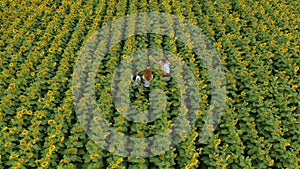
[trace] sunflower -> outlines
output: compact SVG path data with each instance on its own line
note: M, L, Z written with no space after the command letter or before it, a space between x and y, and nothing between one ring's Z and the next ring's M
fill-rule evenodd
M51 47L51 49L50 47L48 51L51 53L52 53L56 50L55 49Z
M112 169L114 169L118 167L118 164L113 164L112 167Z
M194 63L195 59L194 57L189 60L191 61L189 62Z
M259 47L264 48L266 45L266 43L263 43L259 45L261 46Z
M52 96L54 93L52 91L48 91L47 94L48 96Z
M10 159L14 159L19 157L19 155L15 154L14 154L10 156Z
M103 22L102 25L103 27L108 25L108 23L107 22Z
M48 124L52 125L53 124L56 122L53 120L48 120Z
M271 158L268 164L268 166L273 166L274 162L273 158L272 160Z
M207 88L208 85L206 84L201 88L203 89Z
M33 153L31 153L26 157L29 159L31 159L33 157Z
M22 135L27 135L28 134L28 130L24 130L22 133Z
M90 156L91 161L92 160L99 156L98 154L93 154L91 155Z
M43 167L46 167L48 164L48 162L44 162L40 165Z
M299 87L296 85L295 85L293 87L292 85L292 90L296 91L295 90Z
M189 164L185 166L185 169L190 169L191 167L191 165Z
M26 144L26 141L21 141L20 144L22 146Z
M9 142L5 144L4 147L8 147L13 143Z
M39 130L38 129L34 129L32 132L33 135L37 134L38 132L39 134Z
M110 148L109 150L111 153L115 151L115 148L111 147L113 148Z
M41 57L45 55L45 52L41 52L40 55Z
M195 165L199 162L198 160L194 159L191 164L192 165L194 166Z
M69 161L65 159L61 159L63 160L60 160L60 163L67 164L69 163Z
M20 113L19 114L18 112L17 117L19 120L22 116L22 114Z
M79 126L76 128L76 132L81 132L82 130L82 126Z
M208 98L207 94L206 96L205 94L202 98L205 100Z
M199 155L199 153L195 152L197 153L194 153L193 157L194 159L198 157Z
M244 96L247 94L243 91L242 93L241 91L241 95Z
M227 163L223 165L222 168L223 169L225 169L228 165L228 163Z
M268 52L268 57L270 58L272 58L276 55L274 53L270 52Z

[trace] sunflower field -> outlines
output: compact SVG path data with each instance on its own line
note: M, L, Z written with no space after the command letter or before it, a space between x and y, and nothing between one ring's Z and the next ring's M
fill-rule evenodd
M184 0L34 0L0 0L0 161L0 169L54 168L61 169L111 169L145 169L149 168L174 169L300 169L300 72L299 68L300 58L299 46L300 0L294 0ZM202 30L212 43L210 47L218 51L220 62L224 68L226 84L226 97L221 119L212 135L203 143L198 141L210 109L212 84L205 65L199 57L182 42L172 36L152 34L141 34L128 37L112 47L99 63L95 76L94 86L96 99L92 104L96 105L114 130L134 138L151 137L163 132L172 126L180 112L189 111L180 107L182 101L180 97L182 83L178 83L172 78L170 83L165 83L158 65L152 68L153 77L150 89L160 89L166 97L154 97L150 91L141 84L135 87L124 81L124 76L114 77L119 65L137 51L150 48L162 49L170 52L189 67L195 79L199 95L191 94L190 100L199 99L196 124L181 140L178 144L167 151L150 150L158 155L141 158L127 157L116 154L114 147L106 150L93 141L85 129L89 124L79 122L73 102L82 102L73 97L74 68L88 39L102 28L121 17L145 12L152 12L170 14L185 20ZM117 108L114 103L112 85L112 78L116 78L118 88L128 87L129 100L136 110L143 111L155 106L164 110L156 120L148 123L127 121L121 114L124 108ZM107 43L113 38L121 38L126 31L133 32L137 30L136 23L142 21L137 19L129 22L121 31L117 31L110 37L106 37ZM135 151L134 147L124 147L131 153ZM186 81L193 77L183 76L181 80ZM88 119L97 122L99 118L95 116ZM103 132L99 137L110 137ZM119 141L117 147L122 147L123 143ZM144 69L137 64L135 69ZM187 34L186 39L193 38ZM179 29L173 32L178 35ZM143 77L143 71L138 74ZM171 70L171 74L177 73ZM138 117L143 120L143 116Z

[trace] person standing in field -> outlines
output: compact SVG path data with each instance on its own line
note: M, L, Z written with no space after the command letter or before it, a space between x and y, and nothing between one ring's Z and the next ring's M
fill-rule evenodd
M164 77L166 78L168 83L169 83L171 78L170 77L170 63L167 59L167 57L165 57L160 61L158 62L152 58L152 61L157 64L161 65L161 69L163 72L163 77Z
M132 76L131 75L131 80L133 80L133 82L132 86L137 86L139 83L141 79L141 78L138 74L138 72L134 72Z
M150 67L146 67L148 68L146 69L144 74L143 77L143 78L145 82L144 81L144 86L148 88L149 86L150 88L150 82L153 77L152 73L150 69Z

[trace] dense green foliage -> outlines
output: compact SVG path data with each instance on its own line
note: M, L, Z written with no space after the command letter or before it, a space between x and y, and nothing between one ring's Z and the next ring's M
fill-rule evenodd
M299 169L300 155L300 124L299 65L300 61L299 50L299 1L277 0L273 1L233 0L187 0L182 2L174 0L106 0L99 1L91 0L62 1L48 0L19 0L15 1L1 0L0 5L0 136L0 168L118 168L122 169L161 168L221 168L248 169L252 168ZM227 91L226 106L221 121L213 137L209 138L205 144L199 144L197 140L209 108L210 96L210 82L205 67L199 58L189 49L172 37L161 36L150 34L130 37L114 47L101 63L95 84L98 106L104 109L103 114L117 130L133 137L147 137L163 131L178 113L180 102L178 86L173 80L168 87L161 83L159 71L154 71L153 86L164 90L168 97L168 112L162 115L161 119L149 124L131 123L116 115L117 110L113 106L110 90L110 81L114 70L120 61L137 50L146 48L151 45L174 53L188 64L197 79L201 99L198 124L182 142L171 150L154 157L135 159L117 156L100 148L89 138L76 118L72 98L72 74L76 60L85 41L96 31L119 17L140 12L152 12L155 11L172 14L183 18L202 29L213 42L220 55L222 63L226 70ZM144 87L140 84L138 93L131 88L131 101L140 109L146 109L149 105L144 92Z

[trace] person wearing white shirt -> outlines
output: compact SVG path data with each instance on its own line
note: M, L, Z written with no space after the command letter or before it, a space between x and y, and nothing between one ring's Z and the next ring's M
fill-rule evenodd
M134 81L132 85L133 86L137 86L139 83L141 79L141 77L136 73L132 75L131 76L131 80L133 80Z
M145 81L144 86L146 87L150 87L150 79L149 81L145 79L144 75L143 77L144 81Z
M154 62L161 65L161 69L164 73L163 72L163 77L166 77L167 78L167 82L171 81L170 80L170 62L166 60L168 59L164 58L162 60L158 62L153 59Z
M152 73L149 66L148 68L147 66L147 68L143 76L144 82L144 86L146 87L150 87L150 82L153 77Z

